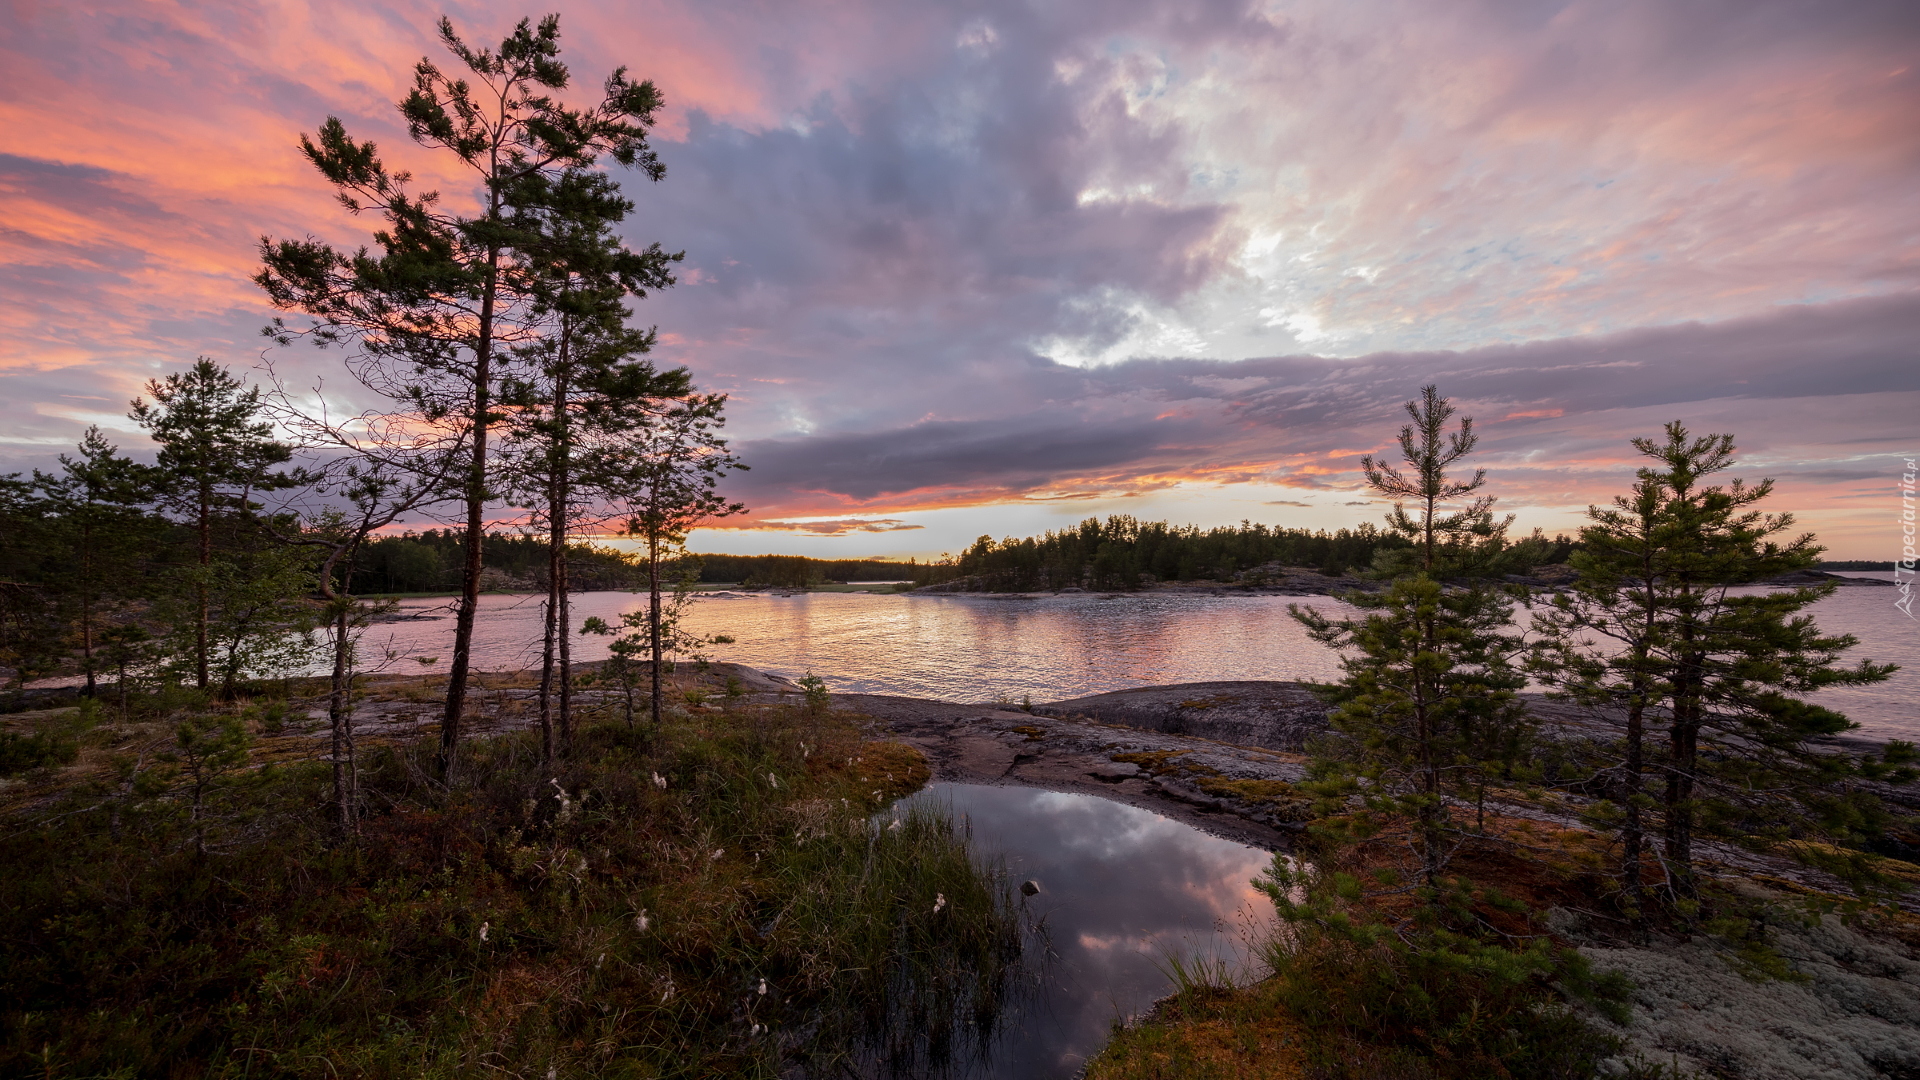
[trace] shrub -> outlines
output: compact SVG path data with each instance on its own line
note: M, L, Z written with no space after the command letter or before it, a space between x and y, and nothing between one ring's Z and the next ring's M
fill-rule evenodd
M1309 1062L1328 1077L1409 1077L1562 1080L1594 1076L1601 1062L1620 1053L1621 1041L1599 1030L1568 1006L1567 998L1582 1000L1624 1023L1627 985L1623 978L1596 974L1577 951L1554 946L1546 940L1463 932L1436 921L1392 923L1361 900L1361 884L1354 875L1289 864L1280 856L1258 886L1274 900L1284 924L1266 949L1277 1003L1304 1025ZM1425 910L1462 912L1476 905L1511 906L1454 880L1442 902Z
M26 734L0 731L0 776L11 776L42 767L71 764L78 756L79 740L70 734L59 732L37 732Z

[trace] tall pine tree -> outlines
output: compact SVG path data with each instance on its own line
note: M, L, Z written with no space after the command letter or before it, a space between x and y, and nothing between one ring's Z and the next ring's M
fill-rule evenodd
M510 476L545 525L548 550L547 592L538 703L544 755L554 756L556 717L560 746L572 744L569 547L574 528L605 523L605 501L584 464L596 454L621 450L627 415L646 414L658 399L687 394L690 385L684 369L661 374L640 357L652 349L657 333L625 325L631 312L624 301L674 284L668 266L683 256L663 252L656 243L640 253L628 249L612 230L633 209L609 177L572 169L555 179L536 174L514 190L514 223L528 243L535 314L545 317L549 333L522 351L527 373L504 384L501 400L510 407Z
M367 385L449 424L463 444L468 463L459 490L465 509L463 580L441 729L441 768L452 769L460 740L485 544L491 430L500 418L496 399L503 345L526 342L536 331L526 250L533 242L511 222L513 193L536 176L592 167L603 156L657 180L665 173L646 138L663 100L651 82L632 82L621 68L607 78L597 104L570 108L553 96L572 80L559 55L559 18L550 15L535 26L523 19L496 50L469 46L443 18L439 36L466 70L466 78L449 75L425 58L416 67L415 89L398 105L416 143L446 152L473 177L478 188L471 213L446 210L435 192L414 192L409 173L389 171L372 143L354 140L337 118L328 118L316 139L302 138L302 151L355 212L374 211L386 224L375 236L379 251L346 253L316 241L262 241L263 270L255 279L278 307L306 312L316 320L307 333L322 344L353 341L365 359L354 371ZM286 342L296 334L278 321L268 332Z
M1878 818L1871 797L1845 783L1850 775L1872 767L1817 742L1855 726L1844 715L1806 700L1819 689L1884 681L1896 665L1840 662L1857 638L1822 633L1805 609L1833 591L1833 584L1774 589L1745 588L1815 564L1822 550L1810 533L1784 540L1795 519L1757 509L1773 492L1773 481L1709 483L1735 464L1732 435L1693 436L1677 421L1659 439L1637 438L1633 446L1655 463L1640 470L1634 492L1609 510L1591 510L1580 583L1539 620L1547 642L1536 662L1542 674L1577 699L1611 705L1624 717L1623 760L1614 767L1620 780L1623 845L1633 860L1621 868L1631 899L1638 901L1643 814L1657 807L1666 872L1674 900L1690 905L1696 895L1696 838L1702 828L1733 842L1784 845L1862 882L1866 860L1795 841L1834 836L1850 841ZM1640 787L1649 771L1661 781L1657 805ZM1650 742L1656 730L1665 735L1656 755Z
M1412 420L1399 435L1406 473L1368 457L1362 462L1370 487L1389 497L1414 500L1414 515L1398 502L1388 520L1391 527L1415 540L1424 569L1402 575L1382 594L1350 593L1344 598L1362 614L1337 620L1307 607L1291 610L1316 641L1343 651L1343 680L1318 689L1335 706L1331 723L1341 737L1312 763L1323 795L1363 797L1370 813L1356 822L1362 834L1409 821L1417 885L1434 899L1459 830L1453 811L1463 792L1481 792L1490 778L1510 769L1523 750L1531 724L1516 694L1527 681L1515 662L1520 646L1505 630L1510 627L1513 599L1487 585L1447 588L1432 575L1444 555L1464 550L1489 516L1492 499L1476 495L1486 479L1483 469L1461 482L1447 471L1471 453L1476 442L1469 417L1448 432L1456 408L1431 385L1405 407ZM1448 512L1447 505L1471 498L1464 508Z

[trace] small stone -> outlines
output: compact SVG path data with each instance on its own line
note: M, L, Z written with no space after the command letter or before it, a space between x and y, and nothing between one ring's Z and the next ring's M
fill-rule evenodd
M1142 771L1138 765L1133 763L1108 761L1097 764L1088 770L1088 775L1103 781L1113 783L1140 775Z
M1030 879L1023 882L1020 887L1021 893L1025 896L1034 896L1040 892L1040 887L1036 881Z

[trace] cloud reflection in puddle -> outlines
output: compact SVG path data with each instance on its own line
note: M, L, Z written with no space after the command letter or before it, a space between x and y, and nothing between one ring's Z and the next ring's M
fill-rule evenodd
M1172 819L1099 797L1022 788L941 783L911 797L945 806L971 823L977 849L984 856L1003 859L1014 881L1035 880L1042 890L1027 902L1034 915L1043 916L1053 952L1038 998L1004 1019L1002 1042L976 1077L1068 1077L1105 1042L1114 1019L1142 1013L1172 988L1165 971L1169 954L1227 960L1245 974L1254 971L1249 945L1273 919L1271 903L1249 884L1271 861L1266 851L1212 836Z

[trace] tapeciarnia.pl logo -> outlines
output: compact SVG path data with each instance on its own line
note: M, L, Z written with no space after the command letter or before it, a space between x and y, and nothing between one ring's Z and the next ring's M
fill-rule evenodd
M1900 558L1895 564L1894 581L1899 594L1895 602L1897 607L1910 618L1915 618L1913 607L1914 599L1913 584L1918 560L1916 554L1916 478L1920 473L1914 458L1906 458L1900 484L1901 502L1900 524L1902 533Z

